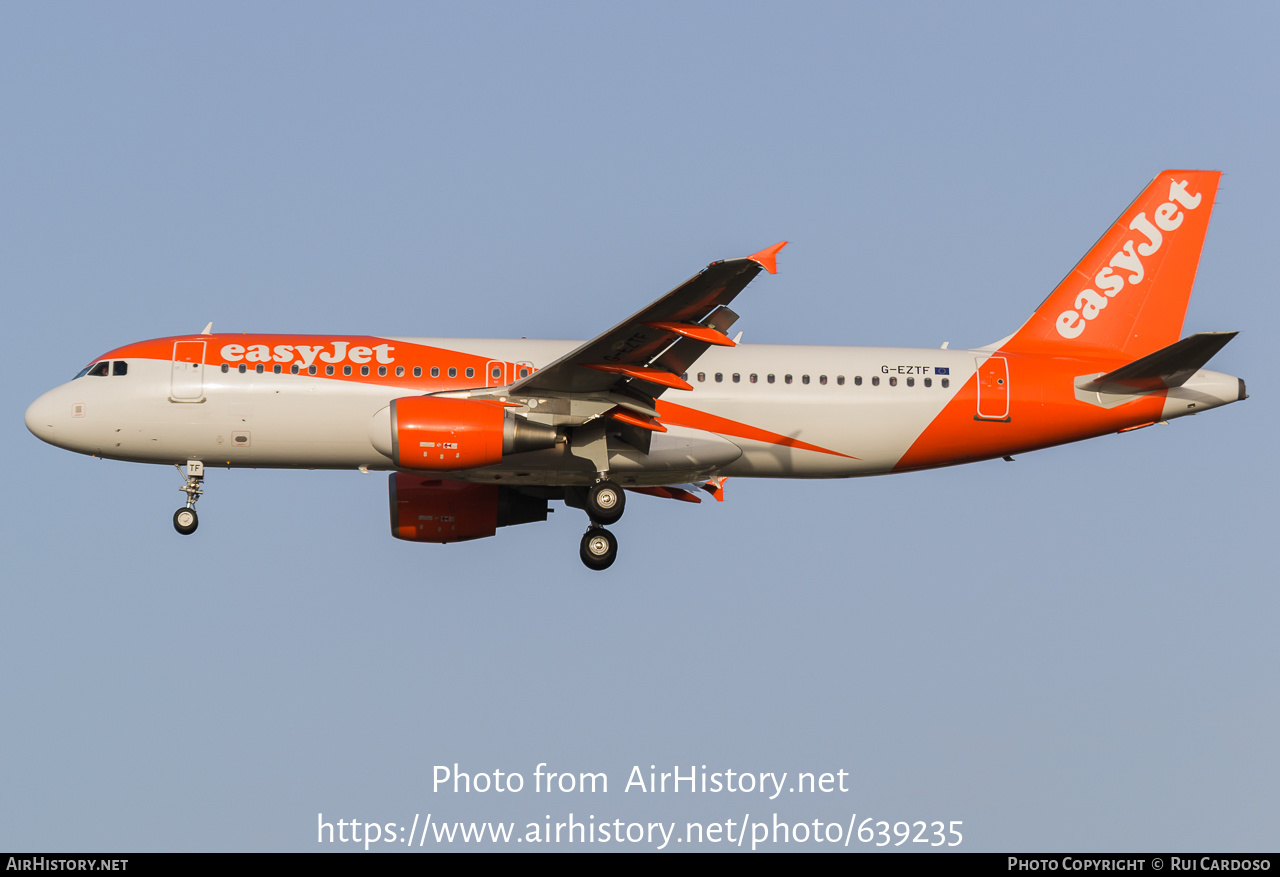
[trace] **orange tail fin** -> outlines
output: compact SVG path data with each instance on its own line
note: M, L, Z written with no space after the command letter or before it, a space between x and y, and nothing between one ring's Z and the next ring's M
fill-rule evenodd
M1158 175L1130 205L1020 329L1001 348L1007 352L1096 355L1100 353L1134 360L1178 341L1221 175L1218 171L1167 170Z

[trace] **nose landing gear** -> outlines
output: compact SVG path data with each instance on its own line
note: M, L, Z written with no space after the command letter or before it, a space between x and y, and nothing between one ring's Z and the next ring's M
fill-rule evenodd
M183 535L190 535L198 528L198 516L194 507L197 500L203 492L201 485L204 477L203 470L203 465L201 461L188 461L185 468L185 473L182 466L176 466L184 478L184 485L178 489L187 494L188 499L185 506L174 512L173 523L176 531Z

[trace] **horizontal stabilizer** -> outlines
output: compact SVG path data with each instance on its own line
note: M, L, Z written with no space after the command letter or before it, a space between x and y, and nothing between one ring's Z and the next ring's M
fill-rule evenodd
M1181 386L1239 333L1233 332L1205 332L1190 336L1105 374L1078 385L1079 389L1088 392L1123 393L1141 393Z

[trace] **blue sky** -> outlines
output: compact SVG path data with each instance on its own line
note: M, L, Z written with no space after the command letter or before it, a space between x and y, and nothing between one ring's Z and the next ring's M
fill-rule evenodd
M5 610L0 848L56 850L318 850L316 818L408 823L416 812L442 820L689 820L963 820L965 850L1273 849L1277 774L1274 421L1264 360L1277 314L1269 264L1277 227L1275 12L1262 6L951 4L645 4L275 4L7 4L0 12L0 108L5 116L0 221L8 379L3 386ZM1171 166L1225 171L1185 331L1242 330L1213 365L1249 381L1250 401L1164 427L946 471L846 482L729 482L727 502L694 506L636 496L619 526L620 561L603 577L578 564L579 511L460 546L406 545L387 535L385 478L342 472L216 471L208 480L198 535L183 540L169 526L180 480L171 470L78 457L40 443L22 425L24 407L101 352L130 341L201 330L500 337L589 338L706 265L788 239L777 277L760 276L736 302L745 342L976 347L1013 331L1153 175ZM808 796L644 795L621 790L632 766L756 772L848 771L850 792ZM606 772L611 790L599 795L434 793L435 765L471 770Z

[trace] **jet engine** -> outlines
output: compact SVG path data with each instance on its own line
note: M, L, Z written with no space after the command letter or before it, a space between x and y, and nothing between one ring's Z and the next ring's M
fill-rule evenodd
M446 481L405 473L392 473L389 479L390 514L392 535L403 540L434 543L458 542L493 536L499 527L546 520L548 509L547 499L528 496L515 489L496 485Z
M418 396L394 399L389 407L378 412L370 426L370 438L375 448L401 468L452 471L494 465L507 455L555 447L557 432L552 426L530 422L499 403L469 399Z

